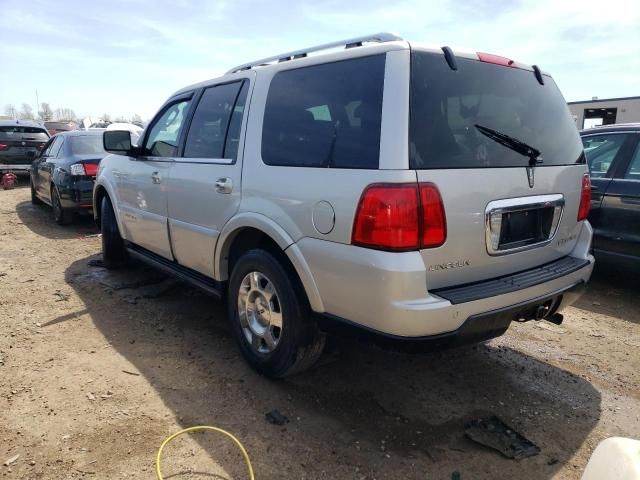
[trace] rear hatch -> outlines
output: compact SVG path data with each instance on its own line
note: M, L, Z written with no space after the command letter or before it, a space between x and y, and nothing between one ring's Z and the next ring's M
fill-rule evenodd
M16 165L25 164L30 164L49 139L49 135L44 128L16 125L5 126L0 126L0 163L5 165L12 164Z
M566 103L552 78L503 58L480 54L478 59L458 57L452 69L442 54L413 50L411 60L410 167L416 171L419 182L431 182L439 188L446 217L446 242L440 247L420 250L429 274L428 287L432 289L484 280L525 270L553 261L568 254L574 245L581 225L578 215L583 179L586 169L582 145Z

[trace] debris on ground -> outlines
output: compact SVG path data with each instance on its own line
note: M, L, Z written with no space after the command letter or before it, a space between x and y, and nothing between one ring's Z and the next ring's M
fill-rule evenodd
M498 451L508 458L517 459L522 459L540 454L540 448L535 445L523 436L507 425L495 415L471 421L465 426L465 435L472 440L478 443L494 449Z
M63 291L57 290L55 291L53 295L57 297L58 297L56 301L68 301L70 297L70 294L62 292Z
M18 460L20 456L20 454L17 454L15 455L4 462L4 466L8 466L12 464Z
M266 418L270 423L281 426L284 425L289 422L289 418L282 414L276 409L273 410L265 414Z

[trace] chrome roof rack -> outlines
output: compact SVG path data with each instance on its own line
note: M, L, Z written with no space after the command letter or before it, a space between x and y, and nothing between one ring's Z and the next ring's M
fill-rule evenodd
M309 53L341 47L349 48L361 46L364 43L381 43L393 41L404 40L400 37L391 33L383 32L339 41L338 41L285 53L243 64L235 67L226 72L226 74L235 73L244 70L250 69L257 66L262 66L277 62L278 63L295 59L307 57Z

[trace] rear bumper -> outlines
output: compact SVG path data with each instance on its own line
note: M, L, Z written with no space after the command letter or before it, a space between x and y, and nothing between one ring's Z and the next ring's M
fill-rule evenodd
M31 169L31 163L25 164L6 164L0 163L0 171L10 171L24 173L29 173Z
M343 335L368 340L386 348L404 351L421 351L448 348L475 343L491 339L504 334L514 320L531 320L538 307L545 305L553 305L551 313L556 313L564 307L573 303L581 296L587 284L581 280L579 283L551 294L522 303L471 316L458 328L452 331L433 335L409 337L394 335L358 326L347 320L327 314L320 315L320 324L324 330Z
M402 337L407 340L442 335L467 337L471 325L485 325L487 338L501 334L510 321L516 319L519 312L553 299L560 301L553 309L559 311L574 302L579 296L579 285L587 284L595 261L589 253L592 231L589 223L585 221L575 246L568 256L527 271L455 288L427 291L428 278L424 263L419 252L392 253L368 250L357 247L304 238L296 244L309 267L324 309L323 316L391 337ZM492 326L494 320L476 320L483 317L500 318L499 327Z
M61 204L64 209L73 210L80 212L84 212L91 213L93 209L93 189L95 180L90 178L79 178L67 177L58 182L56 185L60 194Z

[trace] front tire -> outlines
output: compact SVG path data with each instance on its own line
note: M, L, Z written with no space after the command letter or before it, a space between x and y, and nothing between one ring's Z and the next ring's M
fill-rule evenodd
M312 319L304 294L288 272L272 254L264 250L257 249L248 251L240 257L233 268L228 288L228 308L234 334L244 357L253 368L272 378L280 378L300 372L312 366L321 354L325 343L325 335L321 333Z
M59 225L67 225L73 222L73 212L66 210L62 207L59 193L56 187L52 185L51 192L51 198L53 214L55 222Z
M107 195L102 199L101 206L101 222L100 224L102 237L102 254L104 266L109 269L116 269L122 267L127 263L128 257L124 242L120 234L114 210L111 201Z

